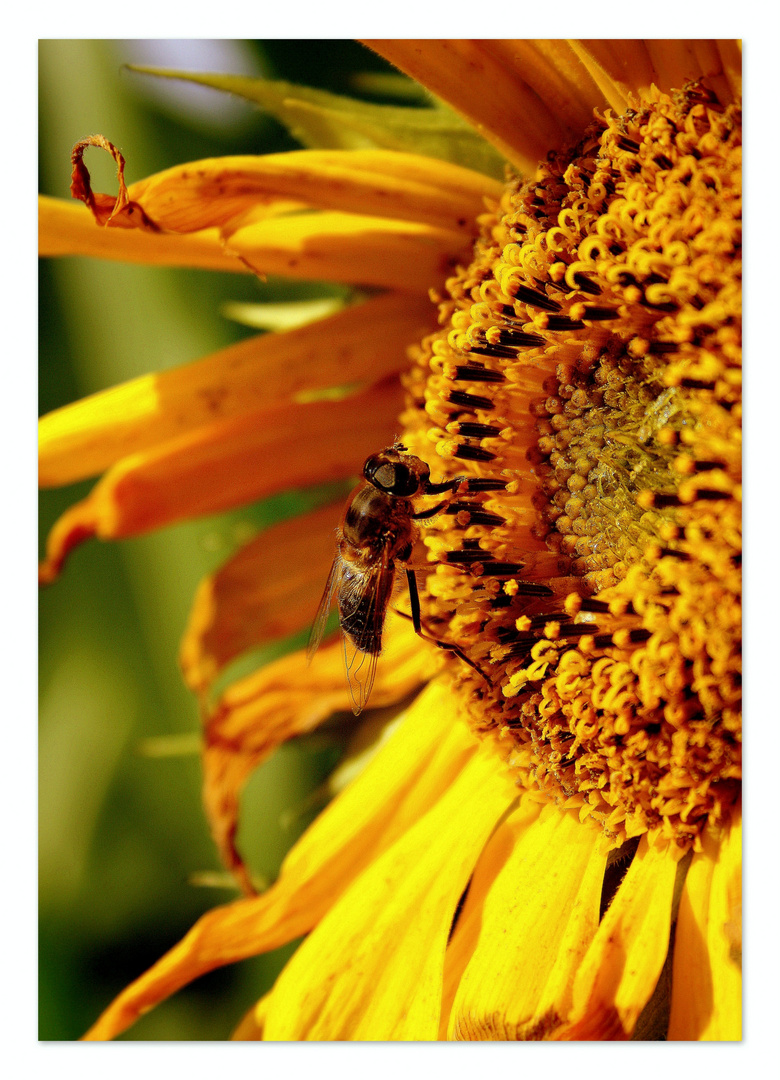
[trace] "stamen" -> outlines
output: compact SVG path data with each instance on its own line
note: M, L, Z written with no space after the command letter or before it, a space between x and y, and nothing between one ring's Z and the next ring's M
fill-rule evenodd
M549 312L556 312L560 311L560 304L550 298L541 290L524 285L519 284L510 290L515 300L526 304L532 307L536 307Z
M491 561L483 565L480 563L474 564L472 568L474 574L478 577L509 577L513 578L523 570L525 564L517 562L507 562Z
M462 515L468 515L468 524L499 525L504 524L505 519L496 514L491 513L482 509L480 503L469 503L460 501L450 503L444 511L445 515L459 517Z
M485 566L479 575L481 577L512 577L522 571L524 564L505 562L492 562ZM550 588L540 583L534 583L517 581L517 594L526 596L539 597L553 596L555 592Z
M481 345L472 345L469 349L469 353L488 356L497 358L512 359L516 357L517 353L516 349L505 345L485 343Z
M501 371L489 369L480 365L472 364L467 365L458 365L454 367L453 381L479 381L487 383L499 383L505 381L505 376Z
M709 381L684 377L679 380L679 386L689 389L704 390L715 390L715 383Z
M679 352L680 347L679 343L667 341L655 341L648 344L647 353L653 355L667 355Z
M630 139L624 135L621 135L615 140L617 147L633 155L636 154L639 149L639 144Z
M470 422L456 422L448 426L448 430L453 429L452 433L461 435L465 438L493 438L500 435L502 428L485 424Z
M680 506L682 503L678 495L666 494L643 489L636 497L637 505L643 509L660 509Z
M448 399L451 404L474 410L491 410L495 408L495 403L489 398L469 394L465 392L454 390L449 395Z
M658 547L658 553L659 557L673 557L683 561L690 561L691 557L689 553L665 547Z
M469 478L466 482L466 487L469 492L505 491L507 486L505 482L501 480L488 478Z
M584 274L580 272L577 272L572 275L573 280L581 291L585 292L591 295L600 295L602 290L596 283L591 280Z
M546 343L544 338L540 335L501 327L492 332L488 330L487 340L489 344L500 344L516 348L538 346Z
M573 638L592 634L599 628L593 624L567 624L565 625L560 625L558 629L558 636L565 638Z
M569 330L578 330L584 328L584 324L579 320L573 320L565 316L551 315L543 315L537 317L535 321L537 325L550 332L557 332Z
M509 607L513 602L513 598L505 593L501 592L490 599L490 610L500 610Z
M619 317L618 309L600 306L582 304L578 305L577 318L592 321L607 321Z
M453 452L452 456L462 460L486 462L493 461L497 455L480 447L461 444Z
M566 614L563 612L555 611L527 617L527 628L532 630L543 629L546 624L552 620L566 621Z
M480 549L462 548L462 549L446 552L445 557L447 563L467 565L474 563L492 560L496 557L491 553Z

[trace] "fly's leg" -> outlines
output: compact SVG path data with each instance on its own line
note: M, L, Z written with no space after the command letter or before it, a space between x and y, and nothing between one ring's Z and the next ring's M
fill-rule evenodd
M449 500L444 500L432 507L418 513L411 514L411 517L415 520L423 520L432 518L441 511L444 507L448 505Z
M504 490L506 486L503 481L488 479L458 477L441 484L434 484L426 483L421 494L427 495L451 492L455 495L500 490ZM443 500L432 507L411 515L414 520L424 520L432 518L448 505L452 505L451 500ZM478 509L480 504L475 503L473 508Z
M426 495L442 494L446 492L454 492L461 486L461 493L472 493L505 490L507 481L485 478L468 478L464 476L460 476L438 484L431 483L429 478L423 481L421 488L421 494Z
M412 620L414 629L417 635L423 639L429 641L445 651L450 651L479 674L489 685L491 681L482 669L472 660L466 654L457 644L440 640L428 632L422 622L419 595L415 571L407 567L406 572L411 608L411 616L398 612L403 616Z
M498 479L484 478L463 478L463 493L472 493L498 491L503 491L506 489L507 481Z
M460 476L437 484L431 482L429 477L423 480L420 490L421 495L432 495L455 491L467 478Z

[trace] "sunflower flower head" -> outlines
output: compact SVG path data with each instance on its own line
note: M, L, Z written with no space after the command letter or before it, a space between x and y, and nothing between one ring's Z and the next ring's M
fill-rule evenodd
M490 142L482 173L464 166L463 119L454 122L458 152L416 155L391 123L378 146L371 115L285 91L279 98L296 122L332 127L341 115L358 147L192 162L125 188L122 158L106 140L86 140L74 150L74 183L114 257L138 259L155 250L160 261L345 280L379 294L313 324L238 345L183 369L129 383L43 420L42 476L52 484L107 470L92 492L54 527L41 575L56 578L70 549L89 535L117 538L298 486L354 475L365 457L388 445L422 459L444 499L421 518L420 620L432 649L391 609L372 705L398 704L426 683L379 750L293 847L274 886L258 897L236 843L240 791L250 772L278 746L349 706L339 641L325 646L310 665L296 652L213 695L216 679L248 646L302 629L333 556L317 542L336 525L331 507L263 532L199 588L180 654L185 680L198 696L204 720L205 806L220 853L248 895L206 914L177 946L119 996L87 1036L109 1038L166 995L206 970L306 937L274 986L236 1030L240 1039L736 1039L740 1038L741 772L741 123L738 49L728 42L372 42L373 47L440 96ZM121 175L117 200L93 194L82 159L88 143L114 152ZM90 249L93 224L57 210L73 251ZM294 545L298 577L274 590L267 582L279 554ZM44 230L52 253L61 253L55 227ZM507 163L503 184L494 177L497 152Z
M524 788L531 786L599 821L609 839L625 840L643 833L686 849L707 825L722 825L739 792L741 591L740 110L723 106L699 84L671 96L657 92L620 116L597 117L575 150L550 155L533 180L510 182L497 209L484 217L473 263L447 282L449 295L440 305L441 330L424 340L405 383L413 405L405 413L404 441L425 457L434 449L450 470L504 483L480 499L451 505L427 533L435 569L429 578L428 618L490 668L490 684L460 668L473 731L490 736Z

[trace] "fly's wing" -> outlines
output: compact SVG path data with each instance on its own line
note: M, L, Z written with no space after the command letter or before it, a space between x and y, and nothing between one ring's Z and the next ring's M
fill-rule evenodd
M307 661L310 663L323 638L331 606L334 593L337 589L341 580L343 568L342 559L338 554L334 560L327 581L310 633L307 649Z
M366 706L375 678L379 652L368 653L359 650L351 639L345 634L343 638L344 660L348 684L352 701L352 709L355 716L359 715Z
M367 703L375 678L378 658L381 650L382 632L387 607L393 588L395 568L384 553L382 559L368 571L357 575L344 574L339 595L339 607L344 638L344 656L346 673L355 715L359 714Z

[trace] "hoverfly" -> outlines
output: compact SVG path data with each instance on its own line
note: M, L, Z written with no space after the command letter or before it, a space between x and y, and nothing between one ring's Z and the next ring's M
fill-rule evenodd
M448 503L447 499L417 513L411 500L414 495L435 495L453 492L466 480L463 476L439 483L431 483L429 466L397 444L367 458L363 468L363 481L350 496L337 536L337 551L310 635L308 655L310 661L322 638L334 595L336 599L343 638L346 674L355 715L359 714L367 703L375 678L377 662L381 649L384 620L395 585L397 564L407 564L419 534L415 522L433 517ZM418 635L455 654L481 674L480 669L455 644L439 641L423 632L415 571L407 565L405 569L410 597L412 622Z

